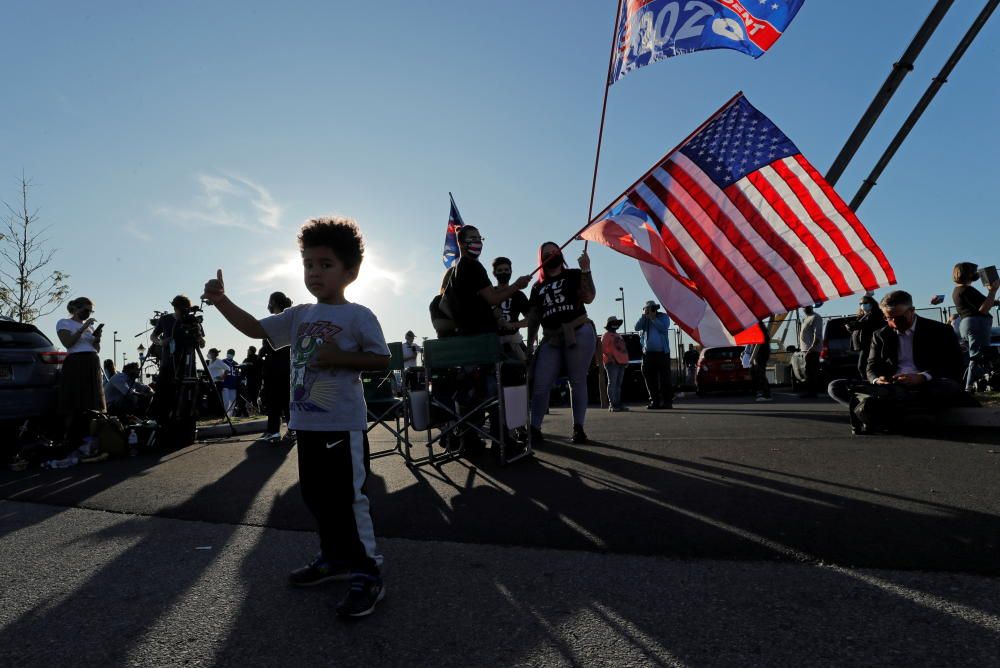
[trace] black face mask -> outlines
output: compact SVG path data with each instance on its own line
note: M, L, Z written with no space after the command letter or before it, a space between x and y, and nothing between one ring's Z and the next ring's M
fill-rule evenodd
M563 257L561 252L552 255L543 261L543 265L545 268L550 270L560 268L563 264Z
M92 312L90 309L80 309L77 313L80 318L84 320L88 319Z
M496 276L497 282L501 285L508 285L512 274L510 273L498 273L494 275Z

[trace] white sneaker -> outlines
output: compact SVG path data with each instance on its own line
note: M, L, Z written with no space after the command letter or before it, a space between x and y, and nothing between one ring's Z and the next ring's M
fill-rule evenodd
M767 397L762 395L758 395L755 400L757 402L770 402L774 400L770 397Z

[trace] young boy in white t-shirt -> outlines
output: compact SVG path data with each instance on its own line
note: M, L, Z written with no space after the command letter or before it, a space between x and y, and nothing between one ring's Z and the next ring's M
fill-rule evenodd
M380 573L382 558L376 549L369 499L364 491L368 469L367 412L359 371L386 369L391 358L378 320L368 308L346 301L344 289L357 278L365 249L360 232L353 220L338 218L314 218L303 224L298 239L303 261L304 283L318 303L298 305L260 320L235 305L225 294L222 270L205 285L204 295L234 327L250 338L268 338L276 350L291 345L290 429L297 430L300 481L303 498L316 520L322 551L312 563L289 574L293 586L310 586L331 580L352 580L349 594L337 607L338 616L361 617L370 614L385 593Z

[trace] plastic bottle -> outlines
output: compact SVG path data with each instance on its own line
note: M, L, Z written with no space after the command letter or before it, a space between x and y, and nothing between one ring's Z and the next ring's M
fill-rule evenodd
M138 437L136 431L133 429L131 429L128 436L129 452L131 457L137 456L138 452Z

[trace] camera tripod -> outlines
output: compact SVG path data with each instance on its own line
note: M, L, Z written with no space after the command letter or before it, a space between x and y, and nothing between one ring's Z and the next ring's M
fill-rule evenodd
M183 350L183 357L175 362L176 401L170 415L171 422L179 427L180 435L189 443L194 441L199 405L200 387L204 381L198 377L196 362L199 362L208 379L207 383L211 388L210 393L222 408L224 417L229 426L229 436L236 436L236 430L227 411L218 387L211 380L211 375L205 358L200 348L196 346Z

